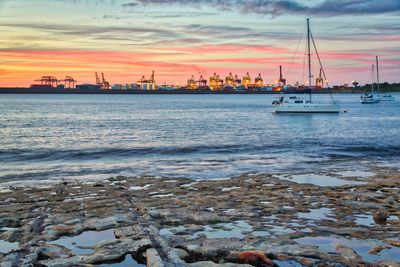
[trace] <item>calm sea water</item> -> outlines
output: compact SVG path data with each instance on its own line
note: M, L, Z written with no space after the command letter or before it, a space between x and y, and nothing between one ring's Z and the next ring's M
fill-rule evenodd
M339 115L274 115L271 103L278 96L268 95L0 95L0 181L36 179L85 178L99 178L120 175L147 175L200 178L221 178L248 172L290 172L323 170L330 168L357 169L381 165L398 166L400 161L400 94L396 94L397 101L370 105L360 105L358 95L339 95L335 97L347 112ZM329 101L329 95L313 96L321 101Z

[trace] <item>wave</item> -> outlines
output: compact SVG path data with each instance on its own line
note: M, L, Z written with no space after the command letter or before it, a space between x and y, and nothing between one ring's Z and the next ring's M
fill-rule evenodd
M276 157L293 152L298 154L311 155L314 157L323 156L333 158L348 158L374 156L379 157L396 156L400 156L400 146L391 146L363 145L359 146L351 145L329 145L306 143L300 144L295 142L284 145L270 144L260 145L248 144L226 145L199 145L178 147L176 146L152 147L133 147L129 148L107 147L76 149L0 149L0 162L28 162L69 161L84 161L108 159L141 158L148 156L174 156L199 155L204 156L221 155L225 154L231 156L247 154L256 157L265 155Z
M361 157L365 156L386 157L400 157L400 146L380 146L372 145L370 146L365 145L361 146L333 146L327 149L326 155L334 158L341 157Z
M64 160L93 160L112 157L119 158L137 157L159 155L180 155L200 153L209 153L213 154L230 153L236 153L245 152L249 150L246 146L240 145L222 145L218 146L192 146L178 147L174 146L156 147L138 147L124 148L106 147L77 149L0 149L0 161L6 162L25 161L41 161Z

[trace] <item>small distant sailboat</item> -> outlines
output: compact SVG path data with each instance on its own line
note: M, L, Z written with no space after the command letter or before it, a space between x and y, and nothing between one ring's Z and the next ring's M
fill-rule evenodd
M374 81L375 67L376 66L372 65L372 77L371 92L370 94L366 93L365 95L361 96L361 101L359 101L363 104L370 104L379 103L381 100L381 98L379 94L380 89L379 88L379 71L378 58L376 55L376 65L377 83L377 93L374 93Z
M380 101L395 101L395 97L390 94L384 94L380 96ZM377 69L377 73L378 85L378 89L379 87L379 69ZM378 68L378 57L376 57L377 66Z
M314 40L311 33L310 28L309 18L307 18L307 38L308 60L309 97L305 97L291 96L287 99L284 98L286 97L282 97L278 100L274 100L273 104L275 107L275 113L339 113L340 111L338 104L336 104L331 94L332 99L332 103L317 103L312 101L312 78L313 76L311 72L311 40L312 40L315 51L318 57L322 72L325 77L325 73L322 67L321 63L315 44Z

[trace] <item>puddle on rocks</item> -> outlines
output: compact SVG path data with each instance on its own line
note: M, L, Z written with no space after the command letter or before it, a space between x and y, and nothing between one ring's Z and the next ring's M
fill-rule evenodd
M205 230L198 232L194 234L194 237L198 239L199 235L204 235L208 238L235 238L242 239L245 237L245 233L250 233L253 229L254 228L245 221L243 221L239 220L241 221L237 221L230 223L220 223L210 226L205 226Z
M355 217L355 218L354 222L359 225L366 226L372 226L376 224L373 218L373 215L369 214L357 214L353 216ZM395 215L392 215L388 217L387 221L389 222L391 221L395 221L399 219L399 217Z
M0 240L0 253L7 253L13 250L18 249L19 245L19 243L18 242L12 243L4 240Z
M347 180L334 177L325 175L311 174L297 174L299 175L285 176L278 176L278 178L287 180L292 181L299 184L311 184L323 187L331 187L335 186L352 185L358 185L365 184L365 182Z
M98 265L96 266L103 267L138 267L147 266L143 264L139 264L136 260L135 261L131 255L126 255L124 259L121 261L120 262L108 263Z
M277 266L282 267L302 267L304 266L299 263L295 261L290 260L286 261L275 260L273 261Z
M192 234L193 238L197 239L200 235L204 235L208 238L234 238L243 239L247 234L252 233L253 227L246 222L247 221L235 221L231 223L221 223L210 225L204 226L204 230L198 231ZM184 232L188 229L182 226L177 227L164 228L159 231L159 234L165 236L177 234L182 231Z
M366 178L371 177L375 175L376 174L370 171L352 170L348 170L350 171L346 171L336 172L336 174L341 176L344 177L357 177Z
M324 251L324 252L336 254L337 253L336 248L337 244L343 245L352 249L359 255L361 256L363 260L367 262L371 262L383 260L400 261L400 248L391 246L381 241L373 239L363 240L355 238L346 238L335 236L329 236L325 237L303 237L294 240L303 245L309 245L318 246L320 250ZM369 254L368 251L378 245L382 245L390 247L390 249L385 249L380 252L376 255Z
M49 243L54 244L60 245L67 248L71 250L78 255L90 254L94 253L93 246L102 241L109 240L115 240L114 232L113 228L108 230L100 231L88 231L84 232L79 235L70 237L63 237Z
M303 219L318 220L323 220L338 221L334 218L332 218L333 214L332 213L332 209L328 208L321 208L317 209L310 209L310 212L298 212L297 215L298 217Z
M132 186L128 189L134 191L138 191L147 189L153 185L154 184L147 184L143 186Z
M368 214L361 214L359 215L355 215L355 220L354 222L359 225L366 226L371 226L375 225L375 223L372 215Z
M261 231L254 231L251 233L253 236L260 237L264 237L271 236L271 233L267 231L263 231L259 230Z
M267 224L264 225L269 228L268 231L270 234L277 235L283 235L290 234L296 232L296 231L290 228L283 226Z
M180 235L180 233L189 234L195 239L196 239L203 235L209 238L217 239L222 238L235 238L242 239L249 235L260 237L267 237L275 235L285 235L290 234L296 232L296 229L283 225L277 225L273 222L265 223L262 227L255 230L250 224L243 220L239 220L231 223L221 223L210 225L204 226L204 229L200 231L190 232L190 230L182 226L174 227L164 228L159 231L159 234L163 236ZM311 230L307 228L303 229L298 230L300 231L305 232L311 232Z
M179 233L181 231L185 231L186 229L186 228L182 226L177 226L179 227L164 228L159 230L159 235L164 236L170 236L176 234L174 233Z

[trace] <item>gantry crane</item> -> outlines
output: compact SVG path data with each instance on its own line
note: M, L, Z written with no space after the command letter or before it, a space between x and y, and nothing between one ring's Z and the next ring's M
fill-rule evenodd
M53 87L57 87L58 85L59 80L56 77L52 76L42 76L42 78L40 79L34 80L36 81L40 81L41 85L44 85Z
M286 84L286 79L283 78L282 71L282 66L279 66L280 70L280 77L278 81L279 88L280 87L284 87Z
M96 84L96 85L100 86L101 89L110 89L111 87L109 82L105 80L105 78L104 73L101 73L101 80L97 72L95 72Z
M202 74L197 82L199 87L206 87L207 85L207 80L203 78Z
M255 80L255 86L258 87L262 87L263 85L263 80L261 76L261 73L259 73L259 74Z
M59 80L62 81L64 82L65 89L66 88L72 89L70 88L75 88L75 85L77 81L71 77L69 76L65 76L67 77L63 80Z

